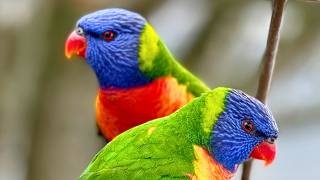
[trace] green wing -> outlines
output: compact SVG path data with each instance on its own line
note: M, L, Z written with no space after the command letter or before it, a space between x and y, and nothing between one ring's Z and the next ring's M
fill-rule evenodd
M209 143L212 129L219 116L223 111L225 97L229 90L226 88L218 88L215 90L204 94L200 97L193 100L193 101L169 116L151 121L131 129L121 134L103 148L95 157L81 176L80 179L173 179L188 179L188 175L194 174L194 168L193 163L195 158L193 145L197 145L210 150Z
M99 153L91 163L80 179L162 179L187 178L186 174L193 172L192 162L193 154L192 144L185 140L179 140L179 146L184 148L177 148L177 145L171 142L177 142L177 137L172 132L172 128L179 125L177 124L165 119L159 119L130 130L122 134L111 142L102 150Z
M182 66L178 62L172 55L168 49L165 45L160 39L153 29L148 23L146 25L140 39L139 58L139 64L141 71L149 77L154 78L162 77L167 76L172 76L176 78L180 84L183 84L187 86L187 90L191 93L196 97L200 96L202 92L206 92L210 90L205 84Z
M178 178L183 179L188 178L187 175L193 173L194 169L192 163L194 159L194 152L193 145L197 144L205 146L203 137L204 131L201 123L197 122L200 119L204 119L202 116L206 115L201 107L205 106L205 98L197 99L169 116L148 122L127 131L118 136L101 150L79 179L169 179L174 179Z

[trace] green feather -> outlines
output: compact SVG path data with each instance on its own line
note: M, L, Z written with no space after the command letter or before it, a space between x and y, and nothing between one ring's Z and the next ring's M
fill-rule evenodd
M146 24L140 38L139 57L139 64L140 70L148 76L148 77L155 78L167 76L172 76L176 78L180 84L183 84L187 86L187 90L191 93L196 97L202 93L210 90L204 83L184 68L178 62L172 55L168 49L150 25Z
M193 162L195 158L193 145L198 145L209 150L209 142L212 129L222 111L223 112L225 104L225 98L230 89L226 88L218 88L204 94L179 110L169 116L150 121L127 131L117 137L103 148L95 157L81 176L80 179L160 179L173 179L177 178L182 179L188 179L187 174L194 174L194 169Z

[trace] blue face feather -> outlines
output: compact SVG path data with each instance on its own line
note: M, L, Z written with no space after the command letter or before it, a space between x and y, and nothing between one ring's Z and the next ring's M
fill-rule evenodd
M212 156L228 170L234 172L236 169L238 164L240 164L249 158L249 156L255 146L268 139L275 139L278 135L278 129L275 121L267 107L257 100L238 90L232 90L227 95L225 101L225 111L220 116L213 129L210 146L212 150Z
M80 28L87 41L87 47L85 56L88 64L90 65L95 72L101 88L105 89L110 87L121 88L128 88L143 85L148 83L152 80L141 73L139 69L138 55L138 51L140 40L140 35L147 21L141 16L139 14L122 9L113 8L111 9L102 10L86 15L79 20L77 24L77 28Z

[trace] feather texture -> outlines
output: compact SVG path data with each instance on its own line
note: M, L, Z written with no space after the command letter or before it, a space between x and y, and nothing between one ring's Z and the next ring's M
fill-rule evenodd
M275 121L266 106L261 103L257 100L247 95L240 91L221 87L206 93L195 99L171 115L148 122L133 128L121 134L105 146L95 157L81 176L80 179L169 179L191 179L195 180L218 179L230 179L236 171L238 166L246 160L250 158L250 153L261 142L267 144L267 140L271 137L277 136L278 130ZM260 132L257 134L249 133L244 130L241 124L244 118L251 118L256 130ZM229 124L230 126L225 129L221 128L221 124Z
M189 179L190 175L195 176L195 169L200 167L198 165L194 165L195 157L199 149L194 149L194 145L207 149L209 149L210 135L211 133L204 130L205 124L211 124L211 129L225 107L218 107L223 104L225 97L229 90L226 88L220 88L213 92L205 94L202 98L198 98L171 115L156 120L150 121L144 124L131 129L121 134L103 148L100 152L92 161L80 179L174 179ZM217 101L216 107L208 112L207 105ZM201 157L204 154L200 153Z
M172 77L163 77L165 78L160 78L147 85L128 89L123 89L111 88L99 91L96 102L97 123L101 129L104 136L108 139L112 139L117 135L130 128L148 121L148 120L169 115L190 101L193 97L193 95L187 92L185 85L179 85L176 79Z

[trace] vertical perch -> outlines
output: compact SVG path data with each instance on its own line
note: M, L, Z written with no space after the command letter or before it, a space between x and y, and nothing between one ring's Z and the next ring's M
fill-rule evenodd
M261 102L265 104L267 99L267 97L270 87L274 67L278 48L280 36L280 31L281 23L283 18L283 14L285 6L287 0L273 0L273 4L272 15L269 30L266 48L263 58L262 65L262 69L259 81L258 89L257 91L256 98L260 100ZM252 163L252 160L248 160L250 161L245 162L243 167L242 180L249 180Z

